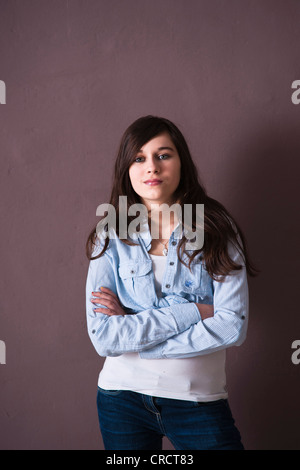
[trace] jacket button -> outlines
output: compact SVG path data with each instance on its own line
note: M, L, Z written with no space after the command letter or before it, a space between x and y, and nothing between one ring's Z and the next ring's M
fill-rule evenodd
M135 273L135 270L131 270L130 273L133 274Z
M168 284L164 287L169 288L170 288L170 284Z
M92 331L92 334L95 334L96 330L94 328Z
M178 243L176 241L172 241L172 245L174 246Z
M172 262L168 263L172 266L174 265L174 262L170 261Z

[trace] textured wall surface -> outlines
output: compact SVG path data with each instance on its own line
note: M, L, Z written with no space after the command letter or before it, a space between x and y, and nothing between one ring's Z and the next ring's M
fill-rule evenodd
M208 193L223 203L238 220L247 237L252 258L262 271L259 278L249 280L251 315L248 338L244 345L228 351L228 384L231 406L247 449L300 449L299 428L299 366L291 362L292 342L300 338L299 305L299 135L300 107L292 103L292 82L300 78L299 46L300 42L300 1L293 0L0 0L0 79L6 84L6 104L0 104L1 180L1 254L0 339L6 345L6 364L0 364L0 449L103 449L96 413L97 378L102 362L92 347L86 332L84 290L88 263L85 257L85 240L96 220L96 207L109 199L114 158L122 132L134 119L146 114L160 115L173 120L185 135ZM172 448L166 439L165 448Z

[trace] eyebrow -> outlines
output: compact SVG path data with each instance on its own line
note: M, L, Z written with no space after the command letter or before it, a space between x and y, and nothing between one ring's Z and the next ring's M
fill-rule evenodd
M157 151L168 150L175 152L173 151L175 151L172 147L164 146L163 147L159 147L157 150ZM141 149L140 148L139 153L143 153L143 150Z

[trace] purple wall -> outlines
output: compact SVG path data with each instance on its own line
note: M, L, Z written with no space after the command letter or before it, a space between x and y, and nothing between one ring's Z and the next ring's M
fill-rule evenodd
M96 413L96 389L101 360L93 349L86 332L84 294L87 266L84 249L87 234L95 222L97 205L108 201L114 158L122 132L135 118L151 113L169 118L182 128L209 194L223 202L239 221L247 236L253 259L263 271L257 279L250 279L251 318L247 343L228 352L228 377L231 406L247 449L300 449L299 430L300 414L299 405L300 365L291 363L292 341L300 339L299 304L299 135L300 107L291 102L291 83L300 78L299 52L300 36L300 2L296 0L113 0L0 0L0 79L6 83L6 104L0 106L1 167L1 253L0 340L6 344L6 365L0 365L0 449L102 449ZM172 448L166 440L165 448Z

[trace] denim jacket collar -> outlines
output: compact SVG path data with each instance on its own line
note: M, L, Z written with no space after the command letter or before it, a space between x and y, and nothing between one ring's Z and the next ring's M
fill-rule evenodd
M151 232L149 227L149 223L146 219L141 225L141 229L137 236L138 241L142 248L146 249L147 253L151 248L151 243L152 239ZM174 228L170 237L170 242L171 242L175 239L180 239L182 236L183 231L181 222L178 222L175 228ZM133 241L136 237L132 237Z

